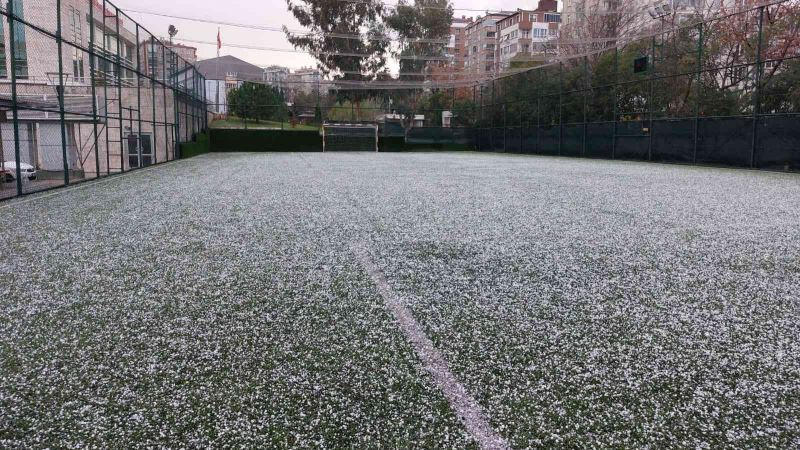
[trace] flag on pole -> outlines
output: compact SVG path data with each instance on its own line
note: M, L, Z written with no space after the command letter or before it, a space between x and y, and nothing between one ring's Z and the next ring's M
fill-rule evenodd
M220 55L220 51L222 46L222 42L221 37L220 30L218 27L217 44L217 57L221 56Z

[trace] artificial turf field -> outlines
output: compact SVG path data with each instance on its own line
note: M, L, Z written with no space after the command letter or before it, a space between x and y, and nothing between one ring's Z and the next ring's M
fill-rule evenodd
M284 153L280 154L214 154L171 163L69 189L0 204L0 448L42 447L477 448L481 443L455 408L396 314L403 307L500 438L499 448L798 448L800 434L800 175L577 159L487 154Z

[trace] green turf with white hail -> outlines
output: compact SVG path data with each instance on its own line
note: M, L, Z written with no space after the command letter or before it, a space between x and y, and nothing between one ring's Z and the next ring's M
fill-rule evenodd
M800 444L800 182L796 175L620 162L483 154L210 154L44 195L0 204L0 448L49 447L474 448L486 443L457 411L479 409L484 425L508 447L631 448L792 448ZM453 396L453 385L466 397L461 410Z

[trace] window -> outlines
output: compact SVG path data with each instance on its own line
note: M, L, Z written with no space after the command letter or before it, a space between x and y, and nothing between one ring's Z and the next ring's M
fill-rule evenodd
M70 26L73 42L81 46L83 45L81 12L70 6ZM72 56L73 58L73 79L78 82L83 82L85 75L83 57L83 52L77 48L73 48Z
M106 33L104 36L104 43L105 49L109 52L116 52L117 50L117 46L116 35L111 33Z
M744 80L747 74L747 67L741 66L737 67L731 67L728 74L728 78L735 82L739 82Z
M560 14L546 14L548 13L544 14L545 22L552 23L559 23L561 22L561 18Z
M535 28L531 31L533 31L533 37L536 38L543 38L547 37L548 33L548 29L536 28Z
M147 48L147 60L148 68L150 69L149 73L152 78L156 78L158 73L158 52L160 48L156 44L152 39Z
M22 79L28 79L28 68L26 42L25 31L25 27L20 23L16 23L14 29L14 33L12 45L14 46L15 59L12 63L14 64L16 77ZM13 0L14 14L23 20L23 0Z
M127 142L129 162L129 168L135 168L144 167L152 165L152 159L153 155L151 141L151 133L143 133L139 134L129 133L127 136ZM142 140L138 140L140 136Z
M4 26L5 20L5 16L0 19L0 78L6 78L8 74L7 73L6 63L7 61L6 55L5 36Z
M486 33L486 35L487 37L492 38L496 37L496 32L492 31L490 31Z

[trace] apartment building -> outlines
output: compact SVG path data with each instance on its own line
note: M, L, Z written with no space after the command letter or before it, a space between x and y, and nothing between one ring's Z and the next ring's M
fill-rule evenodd
M198 61L197 52L197 48L178 43L169 43L165 43L165 47L170 50L180 58L190 64L194 64Z
M734 2L723 0L563 0L561 34L571 38L623 37L640 32L646 29L656 30L664 23L679 23L694 16L698 13L705 14L719 10L723 4ZM653 18L647 13L655 7L662 8L665 4L670 12L664 20Z
M453 18L452 24L450 30L450 36L448 44L446 48L446 55L450 60L450 67L455 70L462 70L465 65L465 58L467 57L466 46L467 39L466 30L469 25L473 22L473 17L462 16L461 18Z
M284 90L284 94L288 102L294 102L296 95L301 93L306 94L313 94L318 93L322 90L327 89L322 82L322 75L319 70L312 68L301 68L288 75L285 80Z
M165 143L175 139L171 130L138 120L142 111L146 120L152 121L154 101L159 107L159 122L174 121L174 109L167 111L173 104L172 93L155 95L152 86L143 84L137 89L136 69L138 48L135 24L97 0L61 0L61 23L63 40L86 48L90 47L90 36L93 32L95 57L65 42L60 53L63 69L59 77L58 45L55 39L17 22L12 37L5 16L0 23L0 90L3 101L10 100L10 74L12 67L9 50L13 44L15 51L14 66L17 80L20 155L21 162L33 165L46 179L48 172L59 173L64 167L59 108L59 79L63 77L67 163L72 179L97 175L95 157L97 153L110 156L99 161L101 173L118 171L165 160L170 149ZM14 14L40 28L56 33L58 20L55 0L43 1L13 0ZM2 160L14 160L14 133L11 121L0 124ZM94 139L89 139L96 125L103 138L95 150ZM93 117L93 104L97 109L97 123ZM130 135L136 135L136 139L125 139ZM96 93L92 97L92 84Z
M512 14L514 12L502 12L500 13L492 13L485 16L479 17L473 22L468 24L465 29L466 41L466 54L464 70L471 75L484 75L496 73L497 23Z
M281 66L273 65L264 69L264 81L269 85L278 87L282 89L286 80L291 72L289 68Z
M557 39L561 20L561 14L557 12L557 2L553 0L540 0L536 9L532 11L520 10L498 21L496 26L497 30L496 63L497 71L501 72L510 69L513 60L524 65L534 61L546 61L548 53L555 51L546 44Z

